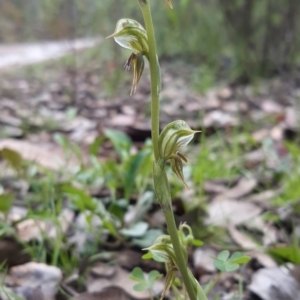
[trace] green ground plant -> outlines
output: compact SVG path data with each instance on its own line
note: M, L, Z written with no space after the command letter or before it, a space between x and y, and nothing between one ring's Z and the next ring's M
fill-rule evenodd
M138 282L134 287L134 290L138 291L149 290L150 295L151 299L152 300L154 299L152 289L155 281L162 277L162 274L155 270L153 270L149 273L147 277L146 277L141 268L136 267L136 268L133 269L131 275L131 279Z

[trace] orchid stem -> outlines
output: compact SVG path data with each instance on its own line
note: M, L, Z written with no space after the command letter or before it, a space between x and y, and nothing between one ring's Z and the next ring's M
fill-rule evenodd
M165 216L168 230L176 257L178 268L180 272L186 289L189 296L190 300L206 300L206 296L197 298L197 291L195 290L193 282L194 278L189 276L190 270L188 270L187 264L183 254L172 210L171 196L167 176L164 167L164 163L159 159L160 157L158 145L159 131L159 95L161 82L160 81L160 73L156 50L156 44L149 0L138 0L141 8L147 33L149 50L149 56L148 58L150 67L151 85L151 128L154 158L154 170L153 174L154 178L154 187L158 198Z
M148 58L150 67L151 87L151 130L153 149L155 161L157 162L159 158L158 142L159 134L159 113L160 109L159 96L159 91L161 83L160 80L160 69L157 58L156 46L155 35L153 25L151 12L150 7L148 0L138 0L141 8L145 24L148 40L149 52L149 56Z

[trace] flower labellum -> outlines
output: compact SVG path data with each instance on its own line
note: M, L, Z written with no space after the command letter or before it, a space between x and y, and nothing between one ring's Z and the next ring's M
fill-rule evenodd
M132 53L128 60L126 62L124 66L125 69L128 70L130 69L131 65L133 65L133 79L132 86L131 90L130 95L132 95L135 93L137 85L142 75L144 68L144 59L142 54L140 53L137 54L133 53Z
M183 184L187 189L188 187L184 179L183 172L183 164L181 159L179 155L178 156L179 152L176 156L175 154L170 161L172 170ZM185 157L182 155L181 155L181 156Z

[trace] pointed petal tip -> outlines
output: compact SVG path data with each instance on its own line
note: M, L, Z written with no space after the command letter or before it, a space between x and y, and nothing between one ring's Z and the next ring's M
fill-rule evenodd
M106 37L106 39L107 39L111 38L115 36L115 33L113 33L113 34Z
M178 175L178 177L185 187L186 188L189 190L190 190L187 184L184 179L185 178L180 178Z
M166 0L166 1L171 9L173 9L173 6L171 1L170 0Z
M134 95L136 91L136 87L132 87L130 94L130 96Z

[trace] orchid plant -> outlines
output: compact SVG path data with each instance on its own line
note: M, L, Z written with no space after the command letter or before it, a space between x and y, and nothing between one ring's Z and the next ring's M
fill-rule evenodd
M189 269L187 265L187 248L191 246L195 241L190 227L185 224L180 225L179 230L177 230L172 209L171 196L169 184L166 172L167 163L169 160L172 170L183 184L187 187L183 173L183 163L187 163L187 158L182 154L179 151L191 141L197 131L192 130L184 120L177 120L170 123L159 133L159 97L161 86L160 68L156 50L155 37L149 0L137 0L140 6L145 24L145 29L141 24L134 20L130 19L123 19L119 20L116 26L115 31L111 36L119 45L132 51L132 53L125 64L125 69L133 68L133 80L130 95L134 94L143 72L146 58L149 61L151 82L151 130L154 156L153 169L153 174L154 188L165 217L169 235L159 236L152 246L146 249L151 253L152 257L165 262L167 271L166 284L161 299L163 298L172 284L175 278L175 271L179 270L181 274L185 290L191 300L208 300L202 288ZM170 0L166 0L170 8L174 8Z

